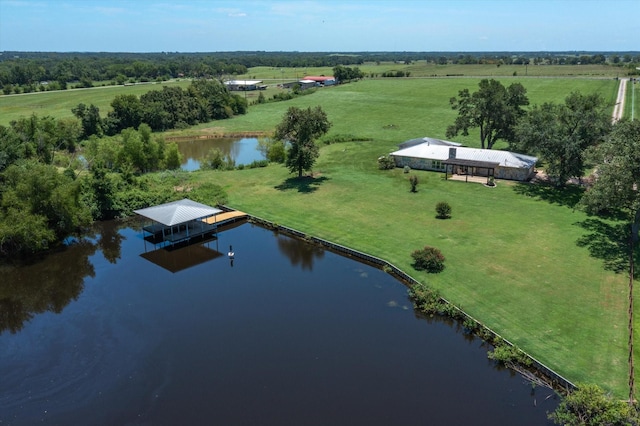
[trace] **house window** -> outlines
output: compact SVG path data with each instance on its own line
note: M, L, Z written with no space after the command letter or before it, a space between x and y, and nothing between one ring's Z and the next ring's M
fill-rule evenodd
M442 169L442 164L440 160L432 160L432 168L437 169Z

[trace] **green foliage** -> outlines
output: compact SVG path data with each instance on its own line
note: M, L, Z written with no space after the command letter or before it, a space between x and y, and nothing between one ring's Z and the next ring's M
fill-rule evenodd
M229 155L225 155L220 148L216 148L214 147L209 150L206 157L200 164L200 168L204 170L232 170L235 166L233 159Z
M331 124L328 120L326 114L320 106L313 108L309 107L305 111L296 107L290 107L285 114L281 122L277 125L275 133L275 139L287 143L289 147L286 158L286 165L292 173L297 171L298 177L302 176L303 171L311 169L316 160L319 155L319 149L314 140L323 135L329 130Z
M255 160L251 162L247 167L251 169L256 168L263 167L267 167L269 164L269 160Z
M407 174L410 173L411 169L408 165L407 165L403 167L403 173Z
M32 161L24 161L10 166L1 174L4 183L0 208L0 254L5 255L31 253L48 248L90 222L90 212L80 199L80 184L59 172L55 167Z
M26 153L25 151L23 142L15 130L10 127L0 126L0 172L19 159L24 157Z
M99 112L99 108L92 104L88 107L83 103L81 103L72 109L73 114L81 121L82 131L81 139L88 139L91 135L101 136L103 133L103 124Z
M137 129L142 122L142 106L139 99L136 95L117 95L111 103L112 111L108 112L106 123L108 135L114 135L125 129L130 128Z
M209 205L223 205L227 203L228 197L226 191L219 185L212 183L208 183L195 187L189 194L189 199Z
M179 150L177 143L171 143L166 146L165 159L164 163L166 169L171 170L179 169L182 163L182 155Z
M340 65L338 65L333 68L333 75L335 79L341 83L345 83L354 80L358 80L364 78L364 73L357 67L347 67Z
M284 141L279 140L275 140L268 138L258 138L258 149L266 159L270 162L279 163L281 164L285 162L286 154L285 145Z
M451 217L451 206L446 202L438 202L435 207L436 213L436 217L440 219L446 219Z
M410 176L409 177L410 187L410 191L413 193L417 192L417 188L418 182L419 184L418 178L416 175L412 175Z
M508 141L514 140L514 128L518 120L525 112L521 107L528 105L529 101L524 86L520 83L512 83L507 89L496 79L482 79L479 84L479 90L471 94L467 88L458 92L459 99L454 97L450 98L450 104L453 109L458 111L458 115L453 125L447 127L446 137L453 137L461 133L466 137L469 133L469 129L478 127L481 129L480 134L481 148L492 148L499 138Z
M377 161L378 163L378 169L383 170L389 170L395 168L395 161L392 156L386 155L388 156L380 156Z
M585 169L585 153L587 149L600 143L610 130L610 116L603 98L596 94L583 95L578 92L572 92L565 100L565 104L544 103L541 107L535 106L522 118L516 128L517 142L513 142L511 146L518 150L537 155L546 165L545 172L550 177L560 186L564 185L569 178L574 177L578 178L582 177Z
M613 399L610 395L606 395L602 389L596 385L592 384L579 384L577 390L572 392L563 399L555 411L549 415L549 418L559 425L573 426L632 425L638 424L640 420L635 407L631 406L626 402Z
M114 173L108 173L107 169L100 167L95 167L91 169L91 174L83 180L83 192L82 190L83 203L90 208L92 217L99 220L104 219L110 219L114 217L119 213L114 206L116 193L117 193L120 180Z
M596 213L621 212L626 221L631 225L634 238L637 243L640 224L640 164L640 121L622 121L615 124L605 143L601 144L597 151L601 163L598 167L598 176L593 186L584 195L581 203L589 212Z
M329 145L335 143L339 143L355 141L371 141L371 138L364 136L357 136L353 134L333 134L324 138L323 139L323 143Z
M488 358L505 365L514 364L525 366L530 366L532 363L531 359L517 347L504 343L500 343L495 346L493 350L487 353Z
M412 266L417 270L424 270L430 273L438 273L444 270L445 266L444 264L445 258L440 251L440 250L434 247L426 246L423 249L415 250L411 255L414 261Z
M446 304L442 299L438 291L435 290L422 283L418 283L411 286L409 290L409 294L415 308L419 311L426 314L439 314L443 312Z

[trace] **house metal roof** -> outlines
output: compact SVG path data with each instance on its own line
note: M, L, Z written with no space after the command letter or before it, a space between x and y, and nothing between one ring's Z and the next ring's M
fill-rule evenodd
M468 160L477 162L496 163L501 167L505 168L529 168L535 165L537 158L535 157L508 151L471 148L465 147L455 147L431 144L426 142L421 144L416 145L393 152L389 155L395 156L421 158L444 161L450 159L450 150L455 150L455 159L460 160Z
M191 221L192 220L204 218L220 213L222 210L209 206L187 199L181 200L150 207L133 211L137 214L167 226L171 226Z
M254 85L258 84L262 82L262 80L231 80L224 83L227 85L243 85L247 86Z
M424 143L428 143L433 145L437 145L450 146L457 147L463 145L459 143L427 137L423 137L421 138L417 138L408 140L398 145L400 149L402 149L417 145Z

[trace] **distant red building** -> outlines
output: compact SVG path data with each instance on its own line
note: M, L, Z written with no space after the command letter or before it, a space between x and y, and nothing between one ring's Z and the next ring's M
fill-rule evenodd
M331 76L306 76L302 79L305 80L310 80L325 86L333 85L337 84L336 83L335 77Z

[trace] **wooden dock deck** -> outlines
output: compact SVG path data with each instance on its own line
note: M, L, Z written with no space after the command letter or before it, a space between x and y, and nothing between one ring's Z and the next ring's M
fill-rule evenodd
M249 215L246 213L239 211L233 211L225 212L203 219L204 222L208 224L216 224L220 225L220 224L245 218Z

